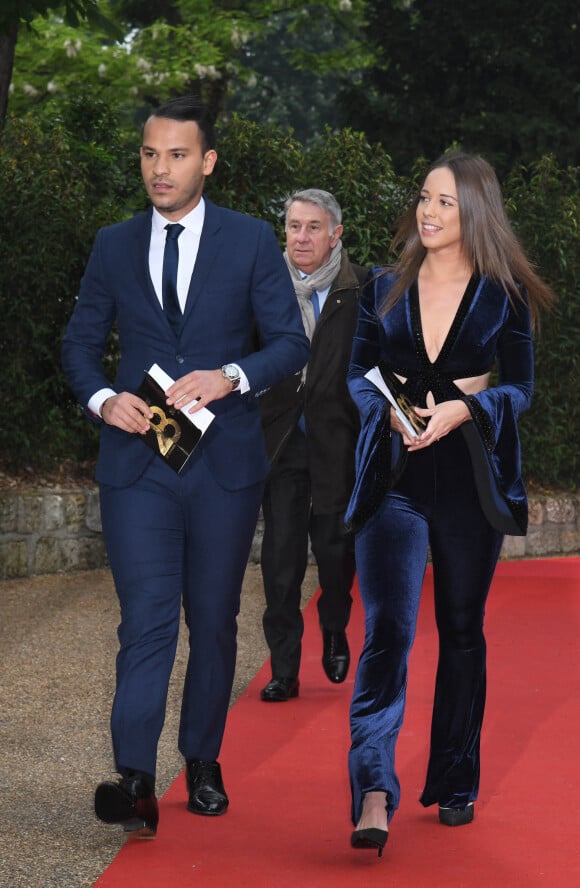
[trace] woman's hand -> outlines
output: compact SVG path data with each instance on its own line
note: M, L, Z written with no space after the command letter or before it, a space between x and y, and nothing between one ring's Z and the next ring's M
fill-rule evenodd
M471 418L469 410L464 401L458 399L439 403L432 408L414 408L415 412L421 417L428 419L428 427L416 438L411 438L403 428L391 409L391 420L392 428L402 434L403 442L411 452L423 449L431 445L452 431Z

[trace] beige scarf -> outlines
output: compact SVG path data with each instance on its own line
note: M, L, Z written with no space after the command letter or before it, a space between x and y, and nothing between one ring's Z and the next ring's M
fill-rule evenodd
M336 245L332 248L330 256L327 262L311 274L304 278L299 270L291 262L288 256L287 249L284 253L284 257L291 275L300 309L304 328L309 339L311 342L316 322L311 299L313 292L326 290L337 276L341 265L342 242L339 240Z

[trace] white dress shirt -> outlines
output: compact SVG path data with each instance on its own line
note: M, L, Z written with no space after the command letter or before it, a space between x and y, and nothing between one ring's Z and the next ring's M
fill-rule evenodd
M177 290L180 307L183 313L198 251L205 214L205 205L203 197L194 209L178 222L185 227L178 239L179 256L177 282ZM162 273L164 252L167 233L165 227L169 221L153 207L152 227L149 254L149 267L151 279L161 306L163 305L162 296Z

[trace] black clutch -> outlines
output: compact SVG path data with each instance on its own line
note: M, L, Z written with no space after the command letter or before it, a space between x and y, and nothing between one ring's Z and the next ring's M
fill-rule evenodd
M154 415L149 422L150 428L143 437L144 442L149 446L179 474L202 437L202 431L187 418L186 414L172 406L167 405L165 392L151 374L147 372L136 394L146 402Z
M387 368L381 361L377 366L372 369L364 376L378 388L390 403L410 437L418 437L426 427L426 421L415 412L411 403L405 394L403 385L392 371Z

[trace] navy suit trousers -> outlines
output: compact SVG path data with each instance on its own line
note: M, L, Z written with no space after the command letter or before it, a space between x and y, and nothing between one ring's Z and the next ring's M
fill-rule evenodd
M231 493L218 485L202 460L194 454L182 475L178 475L157 456L135 483L127 487L100 486L103 531L121 609L116 688L111 720L115 766L120 773L133 768L155 775L158 742L164 722L168 686L176 650L182 604L189 633L190 652L184 686L178 746L185 758L217 759L223 735L235 668L237 624L242 583L257 520L263 488L262 483Z

